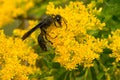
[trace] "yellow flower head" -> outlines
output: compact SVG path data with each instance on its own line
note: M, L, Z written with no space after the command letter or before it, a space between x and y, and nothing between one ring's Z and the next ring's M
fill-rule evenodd
M0 68L1 66L0 73L0 79L5 80L9 80L13 79L18 80L28 80L28 75L32 74L34 72L35 68L35 63L37 58L37 54L35 54L33 49L32 48L27 46L27 44L25 44L22 40L18 38L8 37L5 36L2 30L0 30L0 39L1 37L0 42Z
M34 6L33 0L11 0L13 1L9 0L0 0L0 9L1 7L0 12L0 27L1 27L6 24L14 20L12 19L16 17L18 16L22 16L21 15L25 17L27 16L27 12L30 8Z
M110 54L110 57L116 58L116 62L119 62L120 60L120 30L119 29L114 32L112 32L112 36L111 34L108 39L110 43L108 47L108 48L112 50L112 54Z
M52 45L55 49L55 51L56 55L54 60L57 62L58 62L67 69L72 70L70 69L74 69L78 66L76 65L83 65L86 67L94 66L93 65L93 60L99 58L99 54L98 53L102 52L103 48L106 46L107 42L108 41L104 40L97 39L87 33L88 30L102 30L102 29L105 25L105 23L101 23L99 19L97 19L96 15L95 17L96 13L100 12L100 10L96 10L94 5L92 4L91 4L91 6L86 6L81 2L70 2L70 4L66 6L65 7L65 8L60 7L54 8L56 7L52 4L54 3L49 3L49 5L47 7L47 14L54 14L54 15L58 14L62 16L62 26L58 28L58 26L54 26L52 25L49 29L48 27L48 32L49 36L48 35L49 40L53 43ZM52 37L49 37L50 35ZM98 47L95 47L96 46Z

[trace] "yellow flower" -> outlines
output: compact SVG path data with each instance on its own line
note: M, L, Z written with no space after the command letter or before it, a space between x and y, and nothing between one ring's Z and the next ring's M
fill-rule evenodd
M66 8L59 7L55 8L54 4L50 3L49 4L47 7L47 14L54 14L54 15L58 14L62 16L63 17L62 21L62 25L59 29L58 27L53 25L50 27L49 27L47 31L48 33L51 37L48 36L48 39L53 43L52 45L55 49L55 53L56 55L54 59L54 61L58 62L67 69L72 70L72 69L76 69L78 65L82 65L85 67L87 67L94 66L93 61L94 59L98 59L99 57L99 53L101 53L106 46L107 44L107 40L97 39L93 36L92 36L86 32L88 32L88 30L102 30L102 29L105 25L105 23L101 23L99 19L94 15L101 11L96 9L94 4L92 3L87 6L83 5L83 3L81 2L70 2L70 4L66 6L64 7Z
M117 30L114 32L113 31L111 36L110 34L108 40L110 43L108 47L108 48L112 50L112 54L110 54L110 57L112 57L116 59L116 62L119 62L120 60L120 30L119 29Z
M4 0L0 1L0 9L1 7L0 12L0 27L1 27L6 24L14 20L12 19L18 16L22 16L21 15L25 17L28 16L26 14L28 10L34 6L33 0L14 0L10 1L12 0L9 0L5 1L7 0Z
M9 80L13 79L18 80L28 80L28 75L33 74L35 70L35 63L38 55L34 53L34 50L30 47L26 46L28 45L24 43L21 39L17 38L7 37L8 36L4 35L3 30L0 30L0 38L1 36L0 43L0 68L1 66L0 73L0 79L5 80Z

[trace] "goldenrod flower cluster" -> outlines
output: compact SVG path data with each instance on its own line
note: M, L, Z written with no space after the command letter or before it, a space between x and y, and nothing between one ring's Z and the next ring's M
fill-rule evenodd
M11 0L13 1L9 0L0 0L0 9L1 7L0 12L0 27L1 27L5 24L10 22L14 20L12 19L18 16L22 16L26 17L27 15L27 11L34 6L34 4L32 0Z
M4 35L3 30L0 30L0 39L1 37L0 42L0 79L5 80L28 80L28 75L32 74L36 69L35 67L35 63L37 58L37 54L35 54L33 49L32 48L27 46L27 44L25 44L20 38L6 37L8 36Z
M83 5L83 3L81 2L70 2L70 4L64 7L65 8L59 7L55 8L54 4L52 3L50 3L47 7L47 14L54 14L54 15L58 14L62 16L62 26L56 25L57 26L52 25L48 30L49 37L48 35L48 37L53 44L52 46L55 48L55 52L56 56L55 55L54 61L58 62L67 69L71 70L72 69L77 69L75 68L79 65L83 65L85 67L90 67L94 65L93 62L94 59L98 59L100 54L106 46L107 44L107 40L103 39L96 38L88 33L89 30L102 30L105 25L105 23L101 23L99 19L94 15L97 15L101 10L102 9L97 10L94 6L96 5L92 3L87 5L88 6Z
M112 50L112 54L110 54L110 57L112 57L116 59L115 63L116 61L116 63L120 61L120 30L119 29L117 30L114 32L113 31L111 36L110 34L108 40L109 41L109 45L108 48Z

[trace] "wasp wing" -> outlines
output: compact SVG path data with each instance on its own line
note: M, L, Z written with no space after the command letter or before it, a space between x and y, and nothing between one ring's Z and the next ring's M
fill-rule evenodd
M40 28L44 26L46 29L46 26L49 26L52 22L53 20L51 16L47 15L41 20L41 22L30 30L26 33L23 35L22 40L25 40L31 33L32 35L32 31L33 32L38 28Z
M24 40L36 30L36 29L41 27L42 26L42 22L40 22L40 23L27 32L22 36L22 40Z

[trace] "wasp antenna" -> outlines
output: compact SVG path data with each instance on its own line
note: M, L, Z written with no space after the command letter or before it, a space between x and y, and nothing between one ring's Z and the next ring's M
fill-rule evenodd
M67 30L67 23L66 25L67 21L66 19L62 17L64 24L65 22L66 28Z

